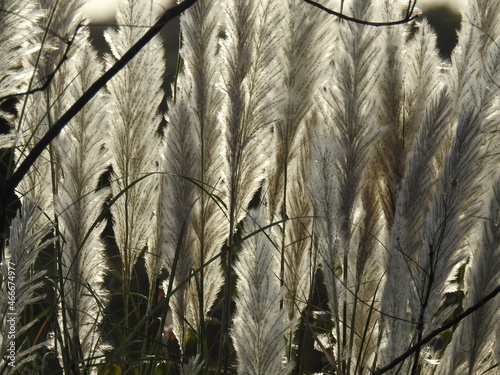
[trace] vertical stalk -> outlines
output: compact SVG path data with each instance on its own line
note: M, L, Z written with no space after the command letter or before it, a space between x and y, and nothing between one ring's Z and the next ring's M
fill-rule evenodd
M205 209L206 201L205 192L200 186L200 201L201 207L200 211L201 219L200 258L200 272L198 285L199 285L198 291L199 301L199 335L198 340L199 352L204 359L204 363L208 362L206 335L205 332L204 309L204 284L205 274L204 270L205 256L205 233L206 227L205 219L206 221ZM202 100L200 111L202 115L200 119L201 134L200 145L201 164L199 181L205 182L205 162L204 158L205 152L205 124L204 120L205 110L204 103ZM200 92L204 88L199 88Z
M229 357L228 359L229 351L228 343L229 339L229 325L231 310L231 296L232 272L234 237L236 207L235 209L236 195L235 189L236 181L235 175L233 172L231 179L230 208L230 212L229 216L230 220L229 225L230 230L229 234L228 243L226 247L225 278L223 301L224 300L221 327L221 332L218 371L222 359L223 361L223 374L228 375Z

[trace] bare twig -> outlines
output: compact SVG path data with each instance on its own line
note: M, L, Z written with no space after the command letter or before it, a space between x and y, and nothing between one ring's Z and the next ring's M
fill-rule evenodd
M337 12L330 9L314 1L310 0L303 0L307 3L314 6L327 13L335 16L341 19L355 23L369 26L378 27L384 27L398 25L410 22L418 17L418 15L413 15L414 3L411 3L406 14L405 18L396 21L380 22L375 22L357 19L358 18L350 17L345 15L341 12Z

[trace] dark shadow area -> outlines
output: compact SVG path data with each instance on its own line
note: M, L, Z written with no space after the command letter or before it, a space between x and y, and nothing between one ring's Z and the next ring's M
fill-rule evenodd
M449 60L452 52L458 42L457 33L460 29L461 17L460 13L449 7L445 6L438 6L426 10L422 15L422 17L426 18L428 22L433 28L437 34L437 46L442 57Z

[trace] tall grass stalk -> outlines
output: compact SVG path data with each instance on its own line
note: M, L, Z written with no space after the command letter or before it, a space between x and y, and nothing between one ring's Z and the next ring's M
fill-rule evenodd
M278 33L282 19L278 2L262 1L245 1L230 1L227 6L227 37L221 48L221 63L223 67L221 87L224 96L221 114L227 150L226 154L228 169L225 173L227 180L229 198L228 203L229 236L227 243L228 249L224 266L225 270L224 306L222 322L220 358L224 358L224 373L228 373L229 355L229 337L228 332L232 294L232 267L236 232L238 224L244 217L246 208L261 184L270 154L271 138L271 126L277 118L277 109L275 105L281 98L277 92L279 67L276 52L281 46L281 39Z
M222 94L214 84L220 78L218 48L220 24L215 1L202 0L197 3L188 14L181 16L181 29L183 33L182 47L180 53L183 64L178 76L175 96L171 102L165 141L165 170L177 174L165 178L163 188L162 211L164 216L163 227L163 252L171 277L175 278L175 286L188 279L194 270L200 269L200 273L172 297L174 328L182 351L185 351L185 341L190 328L197 335L200 353L206 356L207 346L204 321L213 305L223 284L223 276L218 262L204 266L211 259L219 253L229 233L225 212L218 207L217 202L210 194L217 196L226 205L228 200L226 182L222 171L228 170L226 160L222 157L226 148L224 143L219 141L224 131L218 117L222 102ZM172 271L176 250L181 252L174 276ZM192 178L204 183L203 187L198 187L184 177ZM174 143L177 147L168 147Z
M112 171L111 180L112 195L116 195L138 178L145 174L157 170L159 166L160 139L158 135L161 119L158 110L163 99L162 78L165 68L163 63L164 55L160 39L156 36L109 84L111 106L110 127L108 145L110 150ZM155 268L152 264L157 253L155 235L155 217L158 199L159 185L158 176L151 176L128 190L111 208L115 241L121 255L122 294L125 325L128 329L128 322L131 317L138 318L138 300L131 298L131 284L137 259L146 251L147 266L151 272ZM143 33L142 27L153 23L155 17L150 2L145 0L141 2L127 1L120 4L117 13L117 23L122 26L116 31L107 31L105 35L112 52L107 58L109 65L122 56ZM156 279L154 275L150 275L150 285L154 284ZM136 83L143 82L143 86Z
M103 316L102 306L106 304L103 298L106 293L103 286L103 276L106 269L106 260L104 254L104 245L99 238L107 222L101 221L93 230L91 227L97 219L109 193L109 189L99 189L99 176L105 172L109 165L109 154L103 143L107 133L100 125L106 121L105 114L97 109L106 106L106 99L101 95L91 102L68 126L55 143L58 163L66 178L59 183L59 193L55 198L55 203L61 239L61 257L65 304L62 314L67 314L67 324L71 343L65 344L72 347L71 355L75 363L89 359L89 368L92 363L90 359L102 354L100 348L102 341L98 328ZM77 76L76 80L70 83L69 94L77 99L99 75L102 68L97 59L96 53L90 46L86 51L82 51L66 66L75 70L66 76ZM95 158L88 158L83 155L91 155Z
M305 189L295 182L302 180L306 167L307 159L300 158L304 144L308 142L305 138L306 133L304 129L307 118L310 114L319 93L319 87L323 79L321 75L328 62L328 44L323 36L328 32L326 24L317 20L325 16L318 11L308 12L306 5L301 1L291 1L282 5L286 12L284 16L282 70L283 100L277 105L280 111L279 118L273 126L275 141L275 159L269 168L267 184L265 190L270 222L285 219L279 234L280 240L281 265L280 276L282 285L286 285L289 294L285 299L291 319L300 316L294 305L298 303L299 309L304 307L309 293L312 269L308 269L309 260L307 254L310 244L307 238L311 235L311 222L309 218L287 222L286 218L306 217L311 216L311 209ZM298 267L303 272L294 272Z
M349 373L357 354L351 353L356 337L362 337L361 333L356 331L353 307L355 296L349 288L359 283L360 287L371 286L356 278L355 266L368 259L372 254L363 254L365 260L357 257L362 248L359 243L362 217L365 213L361 198L363 189L373 183L365 169L374 151L375 143L381 132L372 116L377 104L375 90L379 72L375 67L380 60L379 43L374 29L365 26L343 22L338 25L338 48L346 52L337 57L330 72L330 83L323 91L319 108L321 114L318 132L312 138L314 149L313 160L317 161L309 178L313 183L311 190L311 198L315 204L315 217L326 222L317 233L321 233L322 241L319 245L321 266L324 273L329 305L335 325L334 336L336 343L335 357L342 372ZM375 17L369 0L353 3L350 11L357 17ZM379 273L376 269L364 269L364 274L376 280ZM376 246L369 251L379 251ZM370 262L365 265L376 265Z

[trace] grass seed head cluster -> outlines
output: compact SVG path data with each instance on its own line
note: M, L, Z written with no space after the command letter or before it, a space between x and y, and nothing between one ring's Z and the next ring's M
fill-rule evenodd
M18 201L2 208L2 264L0 268L0 374L313 374L498 374L500 351L499 297L483 299L498 292L500 276L500 177L498 173L500 110L500 1L464 0L458 43L449 60L439 55L433 30L424 19L387 27L376 27L338 19L301 0L199 0L180 16L181 46L172 96L167 98L162 85L166 74L163 40L156 36L74 117L34 163L15 191ZM117 7L117 27L104 32L110 52L102 57L93 49L87 25L80 28L82 0L0 0L0 117L9 129L0 137L2 181L7 179L57 119L144 34L144 28L158 19L158 9L150 0L126 0ZM401 19L401 2L394 0L323 1L322 5L363 21L386 22ZM15 368L4 354L12 346L8 318L10 280L16 291ZM12 280L6 264L16 264L16 279ZM12 100L11 93L29 92Z

